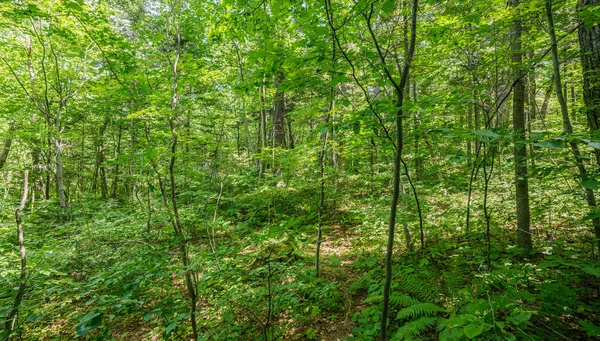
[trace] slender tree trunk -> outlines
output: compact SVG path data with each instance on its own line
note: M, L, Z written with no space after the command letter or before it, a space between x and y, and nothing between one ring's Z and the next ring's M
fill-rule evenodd
M178 246L182 263L184 267L184 274L188 296L190 300L190 318L192 326L193 340L198 340L198 330L196 316L197 297L196 284L196 277L194 272L190 267L190 262L187 242L184 233L183 226L181 222L178 209L176 191L175 167L178 137L176 130L176 125L178 105L178 65L181 53L181 37L180 33L181 23L181 4L177 5L173 3L172 12L174 22L176 45L176 54L171 62L172 66L173 88L171 106L171 115L169 118L169 125L172 137L171 148L171 153L169 167L170 191L170 198L172 206L173 217L172 221L175 234L178 241ZM167 36L169 31L167 21ZM166 41L169 41L168 35ZM177 9L178 13L174 13Z
M293 133L291 120L289 116L290 115L286 115L287 129L288 133L289 145L290 150L295 148L295 138Z
M111 197L116 200L117 194L118 186L120 171L119 166L120 162L119 157L121 153L121 147L122 129L122 125L123 124L119 123L117 138L116 156L117 160L116 164L114 169L113 178L111 189Z
M60 213L60 222L66 222L67 208L66 199L64 185L64 168L61 156L63 147L62 140L57 137L58 136L53 136L53 140L55 149L55 153L54 157L56 166L56 171L57 189L59 197Z
M418 0L413 0L412 4L411 21L411 30L410 43L401 73L400 83L396 83L385 65L385 60L383 55L377 46L381 62L384 64L386 73L391 83L395 86L397 99L396 100L396 133L397 147L394 161L393 186L393 190L388 231L388 238L385 267L386 267L386 276L383 291L383 303L381 323L381 335L380 340L387 341L387 325L390 293L392 277L392 259L394 242L397 208L399 200L401 176L402 153L404 145L403 138L403 118L404 112L402 107L404 100L404 91L408 80L410 67L412 63L416 42L417 12ZM370 25L370 17L368 20L370 32L375 43L377 44Z
M12 139L11 137L7 137L4 141L3 147L1 152L0 153L0 170L3 169L9 154L11 147L12 143ZM11 130L9 128L9 134Z
M474 129L477 131L481 129L481 113L479 105L479 93L477 89L478 82L478 78L475 70L474 69L471 73L472 80L473 94L472 93L473 98L473 102L472 104L474 116ZM475 149L479 148L480 142L479 140L475 140Z
M318 214L318 229L317 234L315 259L316 277L320 278L320 249L322 241L322 234L323 218L325 206L325 158L327 150L327 146L329 135L329 128L322 138L322 144L319 156L320 178L320 190ZM325 120L325 124L328 123L335 105L335 87L331 87L330 92L330 101L327 116ZM335 72L336 50L335 39L332 35L332 73L330 77L331 81L334 78Z
M565 99L561 86L560 63L559 64L557 43L553 19L552 4L552 0L546 0L546 11L548 22L548 26L551 44L554 78L557 98L560 104L564 127L566 134L573 134L573 129L570 121L566 97ZM584 164L580 151L576 142L570 140L569 145L581 177L585 180L589 176ZM596 207L596 199L593 190L589 188L586 188L586 199L589 207L593 211ZM592 219L595 236L598 240L598 249L600 253L600 218L598 217Z
M135 130L135 120L131 119L129 128L130 132L130 145L129 149L130 149L128 160L128 178L125 183L124 187L126 192L129 192L132 203L137 194L137 181L134 176L135 174L134 166L135 148L136 137Z
M246 106L244 97L241 98L242 103L242 107L240 113L241 118L244 126L244 130L246 137L248 149L248 157L250 158L255 153L255 149L252 141L252 137L250 133L249 125L248 120L246 114ZM236 52L238 63L240 79L243 83L245 80L245 73L242 60L241 54L238 45L234 39L233 43ZM258 165L259 167L258 160L256 160Z
M80 153L78 163L78 181L77 185L78 189L78 196L81 196L85 191L85 174L84 170L85 158L85 139L86 135L85 126L85 115L82 121L82 131L80 149Z
M514 65L513 75L514 79L513 101L513 115L515 170L515 184L516 200L517 222L517 232L518 246L523 249L524 254L528 254L532 248L532 242L530 230L530 217L527 162L527 151L525 143L525 112L524 108L525 100L525 85L521 76L522 70L522 24L518 7L521 0L511 0L511 5L515 11L515 18L513 22L512 33L512 61Z
M261 107L259 116L258 133L258 151L262 153L267 145L266 115L266 95L265 80L265 76L263 76L263 80L260 89L260 97ZM262 155L259 160L259 177L262 177L265 171L266 166L264 157Z
M536 90L535 73L532 72L527 79L527 91L528 89L527 102L528 109L526 118L527 120L527 135L529 140L531 141L532 127L533 121L537 115ZM529 142L528 144L530 160L531 160L531 167L535 170L535 153L532 142Z
M275 81L276 85L276 91L274 99L273 120L273 131L274 147L279 148L285 148L285 133L284 129L285 105L285 92L280 90L282 81L284 80L284 74L278 74Z
M546 90L540 111L540 116L543 120L546 117L551 96L554 87L554 83L552 80L551 82Z
M46 200L50 199L50 182L51 184L50 168L52 163L52 159L50 151L52 147L52 143L49 135L48 134L47 141L47 147L45 155L45 161L46 169L44 191L44 197ZM51 129L51 126L47 128Z
M467 129L470 134L474 131L473 118L473 106L469 104L467 110ZM467 140L467 146L468 166L470 169L472 162L473 138L469 137ZM475 135L470 135L473 136Z
M416 179L421 180L423 174L424 166L424 160L420 153L420 137L419 127L420 125L418 111L413 112L413 120L414 142L414 149L415 158L414 156ZM417 83L413 81L412 84L412 99L414 103L418 102L418 98Z
M36 197L34 192L39 191L43 188L43 184L42 171L43 167L40 161L40 149L35 145L31 148L32 168L32 174L31 178L33 179L32 194L32 198Z
M26 253L21 214L27 201L28 187L28 171L25 169L24 176L23 196L20 204L15 212L15 216L17 227L17 233L20 251L20 257L21 265L18 290L12 306L6 318L5 326L4 328L7 341L17 322L18 312L20 306L26 289L26 270L27 266L26 257Z
M109 120L107 116L100 128L98 137L96 157L94 177L93 190L96 190L96 185L98 176L100 179L100 183L101 195L104 200L108 199L108 188L106 178L105 168L104 163L104 143L103 141L104 133L109 123Z

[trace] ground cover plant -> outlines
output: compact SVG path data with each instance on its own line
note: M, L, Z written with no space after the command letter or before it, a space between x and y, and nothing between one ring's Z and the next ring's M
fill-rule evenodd
M592 340L600 336L600 211L597 200L600 153L600 5L597 0L426 1L410 0L220 0L25 0L0 3L0 332L0 340Z

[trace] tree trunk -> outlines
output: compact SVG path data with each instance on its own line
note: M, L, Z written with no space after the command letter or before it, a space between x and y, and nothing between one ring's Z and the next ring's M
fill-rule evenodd
M35 192L41 190L43 186L42 171L43 167L40 162L40 149L35 145L31 148L32 168L32 174L31 178L33 179L32 194L32 198L36 197L35 196Z
M289 147L290 149L294 149L295 147L295 140L292 128L291 120L289 117L289 115L286 115L287 128L289 141Z
M273 121L273 143L275 148L285 148L285 136L284 125L285 109L284 105L285 97L285 93L281 89L281 83L284 78L284 74L278 74L275 81L276 87L276 92L274 98Z
M266 120L267 113L266 112L266 99L265 78L263 75L263 79L259 94L260 98L261 107L259 115L258 134L258 147L257 149L259 153L262 153L267 145ZM261 156L258 161L259 169L259 177L263 176L266 166L264 157Z
M116 158L116 162L113 175L113 179L111 187L111 196L114 200L115 199L117 198L117 194L119 178L120 173L119 166L120 162L119 157L121 153L121 147L122 129L122 125L123 124L119 123L117 139Z
M557 43L554 26L551 0L546 0L546 9L551 46L555 86L557 98L560 104L563 121L564 129L567 134L573 134L573 129L570 120L567 104L567 100L564 95L561 86L561 76L560 74ZM575 160L581 178L585 180L589 176L586 169L577 144L575 141L570 141L569 144L570 148ZM586 188L586 200L591 210L594 210L596 206L596 199L593 190L589 188ZM592 218L595 236L598 240L598 248L600 252L600 217Z
M2 151L0 154L0 170L3 169L9 153L12 143L12 139L13 138L9 137L5 139L3 146ZM9 128L9 134L11 130Z
M17 227L17 233L20 251L20 257L21 265L18 290L13 305L6 318L5 327L5 336L8 341L9 337L16 324L18 315L18 311L25 292L26 284L26 251L21 217L21 213L23 210L27 201L28 187L28 171L25 169L24 176L24 183L22 200L15 212L15 216Z
M53 136L53 139L55 150L54 160L56 165L56 171L57 189L59 198L60 212L59 218L61 222L66 222L67 208L64 185L64 168L61 156L63 147L62 140L57 137L58 136Z
M592 135L597 135L598 130L600 130L600 24L590 25L584 22L579 28L578 34L581 52L581 61L583 72L583 94L585 106L585 111L587 118L589 127ZM578 7L580 11L592 10L600 5L600 0L579 0ZM595 149L596 161L600 167L600 149Z
M173 211L172 222L176 239L177 239L180 256L184 270L184 274L187 292L190 300L190 317L193 335L193 341L198 340L198 330L196 316L197 297L195 273L190 267L190 262L187 242L184 233L178 210L176 191L175 171L175 167L178 136L176 129L178 98L178 65L181 53L181 37L180 33L181 23L181 9L174 3L172 9L171 7L174 22L176 45L176 53L172 62L172 71L173 81L172 86L171 115L169 118L169 126L172 138L171 147L171 153L169 165L170 193L170 199ZM167 28L167 37L166 41L169 41ZM179 11L177 14L176 9Z
M528 185L527 154L526 146L524 142L525 138L525 113L524 109L525 99L525 85L521 75L522 71L522 25L518 8L520 0L511 0L511 6L514 8L516 17L513 22L512 33L512 39L513 43L511 48L512 60L514 65L513 76L514 81L513 100L513 127L514 131L515 181L517 224L517 232L518 246L523 249L526 255L532 250L532 242L530 230L530 215Z
M109 121L108 116L104 121L99 131L97 146L96 159L95 165L94 180L92 190L95 191L97 187L96 185L98 176L100 179L100 183L101 195L104 200L108 199L108 189L107 185L105 169L104 164L104 149L103 136L106 129L108 125Z
M539 112L540 119L544 125L546 123L543 123L546 117L548 110L549 103L553 89L554 85L554 81L551 81L545 93L543 102Z

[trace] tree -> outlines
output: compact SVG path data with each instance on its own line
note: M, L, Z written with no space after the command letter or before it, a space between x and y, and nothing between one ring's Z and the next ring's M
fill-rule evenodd
M513 111L514 149L515 185L517 220L517 234L519 247L523 249L526 255L532 250L532 244L530 228L530 216L528 178L527 161L527 152L525 140L525 86L523 78L522 36L522 24L519 15L519 0L511 0L510 4L515 11L512 30L512 47L511 47L513 67Z
M581 15L583 19L579 26L578 33L581 55L581 63L583 71L583 94L585 105L585 111L587 118L589 129L595 138L600 127L600 25L592 13L593 9L600 5L599 0L579 0L578 5ZM595 150L597 164L600 166L600 148Z
M553 77L557 99L560 105L564 129L567 134L573 134L573 129L569 115L568 106L566 99L563 92L560 69L560 65L555 28L553 17L552 0L546 0L545 6L548 24L549 35L551 44L551 48L553 68ZM585 167L583 158L576 141L569 141L569 146L574 157L581 179L585 180L589 180L589 175ZM587 202L592 211L596 208L596 199L592 188L588 186L585 189ZM592 219L595 236L599 239L598 249L600 253L600 217L595 217ZM588 124L590 121L590 116L588 116Z

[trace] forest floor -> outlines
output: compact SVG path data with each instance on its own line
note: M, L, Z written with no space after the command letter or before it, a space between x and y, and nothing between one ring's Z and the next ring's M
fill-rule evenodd
M201 340L261 340L268 329L268 340L371 340L378 334L387 213L384 199L366 197L333 211L324 223L321 250L321 278L315 279L314 266L316 219L313 214L280 214L278 221L235 206L222 205L222 217L215 220L214 248L209 247L205 222L194 207L181 208L185 226L195 228L199 235L190 242L191 267L196 271L199 297L198 318ZM472 233L466 234L456 228L463 222L448 223L449 218L463 216L461 202L450 196L433 198L426 204L440 212L429 212L427 223L437 229L425 229L426 248L418 252L406 252L400 230L396 246L392 295L392 316L399 316L391 324L404 339L436 339L449 321L457 324L451 329L462 332L472 324L483 339L536 334L533 340L560 339L559 334L571 339L583 339L595 333L599 320L598 307L600 266L594 255L585 223L570 218L579 207L573 204L562 209L563 214L551 221L542 219L549 213L542 210L535 229L536 253L525 260L520 259L514 245L514 226L509 219L495 219L490 241L493 272L486 271L488 252L486 237L479 214L474 216ZM19 330L23 340L188 340L190 333L188 305L183 275L167 214L154 212L150 231L146 225L146 213L112 200L107 202L91 199L72 207L72 219L63 225L53 221L55 201L42 201L25 213L24 221L28 261L28 288L22 306ZM2 202L0 227L0 312L11 304L18 276L19 263L12 214L13 202ZM500 208L503 201L491 201Z
M356 234L356 230L345 228L339 225L333 225L327 232L321 245L321 249L323 260L322 275L327 281L340 283L340 288L350 288L353 281L357 278L363 275L360 270L352 266L355 260L354 251L355 242L360 236ZM340 341L351 337L354 324L352 320L352 316L363 309L363 302L366 297L366 293L353 293L343 290L343 308L333 315L319 321L317 325L318 330L321 330L320 336L322 340ZM306 331L313 326L307 325L302 328L304 331L298 338L298 340L305 339Z

